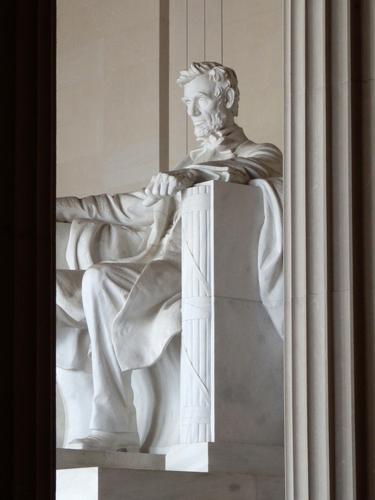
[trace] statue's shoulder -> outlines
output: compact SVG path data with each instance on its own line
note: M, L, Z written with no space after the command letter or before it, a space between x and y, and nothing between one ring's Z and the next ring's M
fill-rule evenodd
M278 147L270 143L256 143L246 139L236 150L235 153L238 158L244 158L248 164L246 168L252 178L282 177L282 153Z
M261 158L266 159L274 163L278 163L282 164L282 153L278 147L273 144L269 143L257 143L248 139L237 147L235 152L237 156L247 158Z

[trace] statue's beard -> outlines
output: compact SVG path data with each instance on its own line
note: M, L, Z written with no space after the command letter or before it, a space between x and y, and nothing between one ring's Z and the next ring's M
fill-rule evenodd
M218 110L215 113L211 114L207 120L197 123L194 127L194 133L198 141L199 140L203 140L223 128L225 120L225 118L222 112Z

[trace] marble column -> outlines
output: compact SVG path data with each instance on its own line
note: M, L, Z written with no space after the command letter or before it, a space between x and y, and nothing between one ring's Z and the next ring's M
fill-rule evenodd
M372 439L361 431L371 419L366 420L363 383L367 382L368 394L373 398L370 367L364 374L366 350L368 354L368 368L374 363L373 339L370 332L374 331L373 300L374 266L374 163L373 159L374 129L373 58L374 52L374 3L345 0L284 0L285 62L285 291L285 409L286 487L288 500L351 500L370 497L364 496L371 486L366 480L367 459L372 457L362 449ZM371 75L365 75L366 57L370 63Z

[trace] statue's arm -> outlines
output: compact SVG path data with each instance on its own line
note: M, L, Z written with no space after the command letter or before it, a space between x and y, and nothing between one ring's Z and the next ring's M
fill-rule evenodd
M143 203L147 206L152 205L162 198L175 195L176 193L201 182L212 180L245 184L249 183L250 177L247 171L239 161L226 160L214 162L195 164L182 167L165 173L161 172L153 176L149 184L145 189L146 199Z
M142 216L143 207L142 202L145 197L144 192L137 192L133 193L109 195L109 194L94 195L81 198L72 196L56 198L56 218L57 222L71 222L76 219L87 219L116 224L129 224L133 220Z
M242 165L240 160L229 160L203 163L190 165L185 167L182 169L170 172L173 175L175 171L177 175L181 173L188 172L194 184L211 180L243 184L247 184L249 182L250 178L249 174L246 168Z

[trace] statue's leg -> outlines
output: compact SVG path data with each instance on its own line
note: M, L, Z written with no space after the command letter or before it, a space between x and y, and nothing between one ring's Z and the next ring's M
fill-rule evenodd
M135 445L138 440L136 422L136 414L134 406L130 372L122 372L115 354L112 342L112 324L117 314L123 306L129 293L140 274L143 266L105 263L92 266L85 272L82 283L82 301L91 343L92 368L94 393L92 411L90 422L90 429L107 433L115 433L128 434L124 437L129 443Z
M92 402L92 386L91 361L88 355L90 341L84 316L81 294L83 271L57 270L56 277L57 288L56 293L57 302L56 311L56 361L57 367L56 374L58 393L60 397L60 407L63 411L57 423L57 439L61 446L65 446L73 439L83 437L88 433Z
M87 369L88 362L89 340L84 312L83 308L81 290L84 271L61 270L57 270L56 275L56 324L57 328L56 349L56 357L57 367L68 369Z
M59 419L57 419L56 427L57 441L61 447L69 447L69 443L75 439L85 437L89 432L89 423L91 412L93 392L92 385L92 376L91 372L80 370L68 370L57 367L56 374L57 389L60 397L56 406ZM64 411L62 414L58 411L60 408Z

